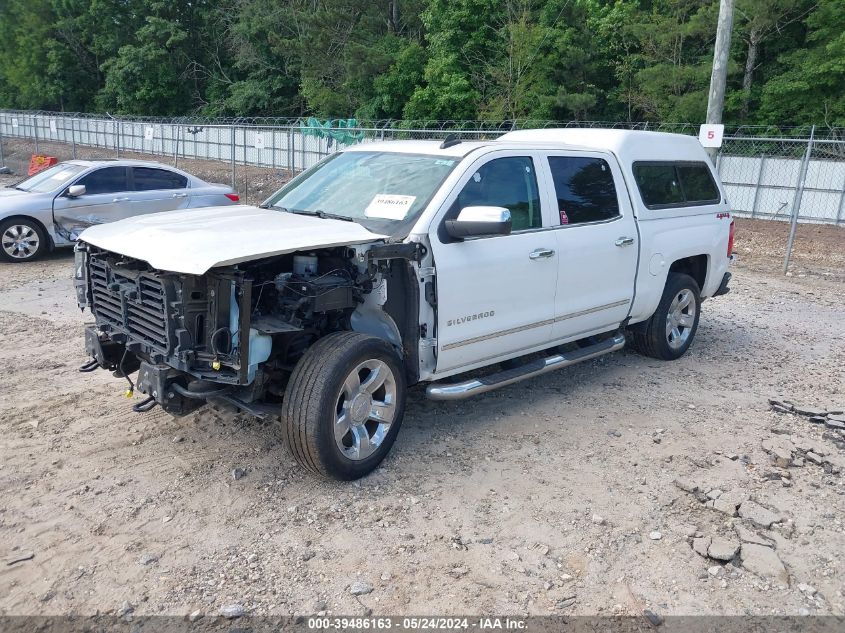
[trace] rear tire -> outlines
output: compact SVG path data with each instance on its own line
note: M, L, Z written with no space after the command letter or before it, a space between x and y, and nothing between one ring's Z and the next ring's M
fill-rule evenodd
M46 235L38 223L28 218L20 217L13 217L0 222L0 260L12 263L22 263L34 260L43 254L48 248Z
M404 415L406 388L404 368L394 349L382 339L354 332L340 332L330 334L319 340L307 350L294 369L284 396L281 419L284 442L297 462L311 471L337 480L354 480L372 472L386 456L395 441Z
M684 355L692 343L698 328L701 303L700 290L696 281L688 275L681 273L669 273L662 297L656 310L649 320L632 328L631 335L633 346L641 354L661 360L675 360Z

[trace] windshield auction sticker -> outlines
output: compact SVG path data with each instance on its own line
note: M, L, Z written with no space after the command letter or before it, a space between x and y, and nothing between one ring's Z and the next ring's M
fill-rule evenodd
M366 217L381 218L395 220L401 220L405 218L417 196L386 194L377 194L366 208L364 212Z

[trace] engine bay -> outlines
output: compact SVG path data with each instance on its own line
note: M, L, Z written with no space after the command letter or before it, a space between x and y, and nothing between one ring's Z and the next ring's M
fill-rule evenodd
M373 257L366 247L341 247L299 252L213 269L201 276L155 270L146 262L90 247L79 253L76 284L81 306L89 306L96 321L96 335L86 335L86 346L99 365L125 375L140 368L137 387L175 415L197 408L185 392L216 393L247 403L280 399L291 371L306 349L320 338L334 331L354 330L377 334L391 341L400 353L415 361L418 339L416 279L407 260L388 252L381 258Z

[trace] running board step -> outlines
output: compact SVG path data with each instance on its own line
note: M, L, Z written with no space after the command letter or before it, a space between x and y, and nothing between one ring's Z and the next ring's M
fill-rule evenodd
M561 353L532 361L522 366L490 375L453 384L433 383L426 388L426 395L431 400L459 400L506 386L514 383L617 351L625 346L625 335L617 332L613 337L592 345L571 352Z

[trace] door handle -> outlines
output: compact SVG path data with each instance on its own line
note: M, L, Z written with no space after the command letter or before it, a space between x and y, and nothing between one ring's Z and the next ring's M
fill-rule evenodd
M187 197L187 193L175 193L171 196L174 198L182 198Z
M549 249L541 248L533 251L529 254L529 259L534 260L553 257L556 251Z
M113 202L123 202L130 201L130 198L128 197L118 197L113 199Z
M619 247L629 246L634 244L635 240L633 237L620 237L615 241L615 245Z

